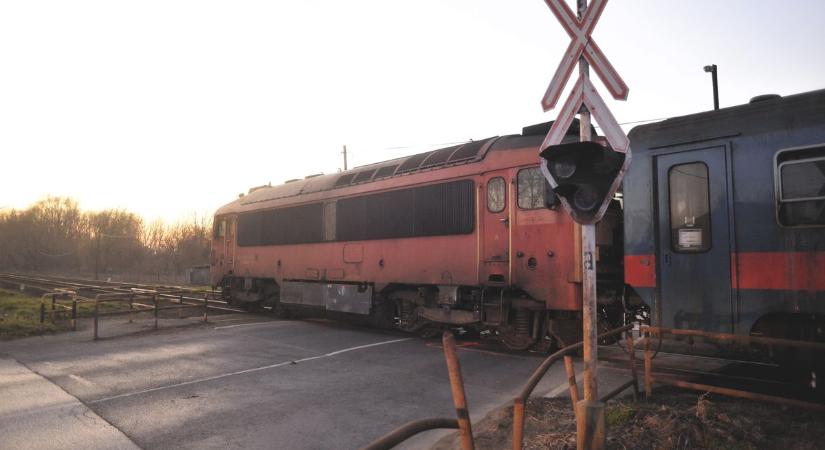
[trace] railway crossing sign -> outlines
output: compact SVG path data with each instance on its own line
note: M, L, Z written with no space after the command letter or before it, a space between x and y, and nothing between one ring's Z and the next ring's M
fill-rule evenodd
M591 35L607 3L607 0L593 0L585 12L581 21L577 19L564 0L544 0L572 39L558 67L542 100L542 105L545 111L553 109L561 95L561 91L569 78L574 68L582 56L587 60L615 99L626 100L629 90L627 86L610 63L594 40Z
M545 110L554 108L561 92L577 62L584 65L572 90L552 125L541 146L543 162L540 167L543 174L559 197L562 204L576 222L583 224L594 224L600 220L619 186L630 161L629 140L589 78L587 69L592 66L616 99L626 99L629 89L590 36L608 0L594 0L581 14L582 19L578 21L564 0L544 0L571 37L571 42L542 101ZM590 141L589 131L590 115L600 125L609 148L596 145L560 145L576 114L582 112L587 116L585 141Z
M590 36L606 5L607 0L592 0L588 8L588 0L577 0L578 17L574 15L564 0L544 0L570 37L571 41L542 100L543 110L548 111L555 107L565 86L577 63L579 67L579 77L542 144L540 168L564 207L575 221L581 224L581 262L583 354L584 370L584 399L576 404L578 449L604 449L606 440L604 433L605 425L604 404L598 401L597 369L598 365L597 330L596 240L595 223L600 220L617 190L630 161L631 153L627 137L589 79L589 68L593 68L615 99L626 100L629 89ZM576 114L580 114L580 142L561 143ZM600 124L609 147L591 140L591 116Z

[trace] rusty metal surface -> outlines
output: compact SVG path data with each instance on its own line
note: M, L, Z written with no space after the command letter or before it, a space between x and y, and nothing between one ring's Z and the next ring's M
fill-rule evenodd
M390 432L361 449L362 450L387 450L392 448L419 433L430 430L443 428L452 429L460 428L456 419L440 418L427 418L409 422Z

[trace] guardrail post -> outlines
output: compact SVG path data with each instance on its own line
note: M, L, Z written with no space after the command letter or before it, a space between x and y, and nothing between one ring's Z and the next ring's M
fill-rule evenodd
M576 413L576 405L579 400L578 392L577 383L575 375L575 371L572 357L568 355L564 355L564 364L568 380L570 395L572 403L574 414Z
M71 322L72 326L72 330L75 331L77 330L77 300L78 299L74 298L72 299Z
M638 380L638 376L636 368L635 347L632 330L628 332L626 340L627 340L628 351L630 356L630 365L631 373L633 381L633 397L634 401L638 401L639 391Z
M462 450L473 450L474 448L470 419L467 407L466 400L461 372L455 345L455 338L449 330L444 332L442 340L448 371L454 404L458 420L461 439L461 446Z
M134 294L131 294L129 298L129 313L128 318L129 318L128 322L133 324L133 308Z
M52 316L52 320L54 320L54 312L56 309L56 294L52 294L51 299L52 300L51 304Z
M513 450L522 450L523 442L523 435L525 415L525 402L521 397L515 399L513 410L513 439L512 446Z
M41 332L43 332L45 328L45 304L43 300L41 298L40 313Z
M179 306L177 309L177 318L180 319L182 318L183 293L181 292L179 295L178 299L179 301Z
M645 354L644 358L645 364L644 368L645 388L645 394L646 400L650 398L652 394L652 356L651 341L650 332L648 331L645 337Z
M208 322L208 295L206 292L204 295L203 320L203 322L206 323Z
M95 298L94 315L94 333L93 340L98 340L98 332L99 324L98 326L99 314L99 298Z
M157 295L153 295L152 298L153 303L154 307L154 329L158 331L158 308Z

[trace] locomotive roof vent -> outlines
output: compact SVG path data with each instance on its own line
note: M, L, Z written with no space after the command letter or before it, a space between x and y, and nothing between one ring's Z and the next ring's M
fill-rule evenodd
M762 94L764 95L760 95L752 97L749 102L751 104L764 101L777 99L781 98L781 96L777 94Z
M301 181L301 179L297 179L297 178L295 179L290 179L285 181L284 184L293 183L291 182Z
M317 177L324 175L323 173L317 173L315 174L308 175L303 179L309 179Z

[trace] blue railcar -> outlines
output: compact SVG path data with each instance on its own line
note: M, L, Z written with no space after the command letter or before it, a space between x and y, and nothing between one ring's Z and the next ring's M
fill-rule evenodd
M675 118L634 128L630 134L633 161L624 181L625 279L652 309L652 323L665 327L686 328L746 335L751 334L825 341L825 89L789 96L759 96L747 104Z

